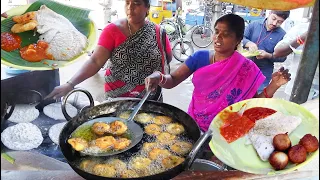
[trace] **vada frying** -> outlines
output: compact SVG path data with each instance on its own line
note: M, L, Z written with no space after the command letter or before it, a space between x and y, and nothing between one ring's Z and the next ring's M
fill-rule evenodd
M171 123L173 121L171 117L165 116L156 116L154 119L154 123L158 125L162 125Z
M130 140L126 138L119 138L118 140L117 138L114 144L114 149L117 150L122 150L126 148L131 144L131 140Z
M143 157L135 157L131 160L131 164L130 164L132 168L132 169L140 171L142 171L148 168L152 161L151 159Z
M152 160L162 159L166 157L171 155L171 153L167 150L165 149L155 148L151 150L148 154L149 154L149 158Z
M150 124L144 127L146 134L153 136L159 135L162 131L161 127L155 124Z
M174 144L170 146L170 150L175 153L180 155L184 155L190 152L192 148L193 145L191 143L183 141L178 141L180 142L177 142Z
M151 143L147 142L143 144L142 150L146 152L148 152L152 150L152 149L157 147L158 145L158 143L152 142Z
M114 148L114 145L116 142L115 138L112 136L106 136L99 138L95 140L95 145L101 149L102 150L110 150Z
M80 164L80 168L85 171L88 172L92 172L93 168L93 167L98 163L94 161L89 159L85 159L87 160L83 160Z
M68 142L72 147L74 149L77 151L81 151L87 148L88 148L88 143L85 139L79 138L72 138L68 139Z
M132 170L126 170L124 171L120 174L121 179L122 178L135 178L139 177L139 176L136 171Z
M127 130L128 128L126 124L121 121L115 121L111 123L110 124L110 128L109 132L116 135L120 135L124 134Z
M109 131L110 127L108 124L101 122L96 122L96 124L95 122L91 128L92 132L93 132L98 135L102 135Z
M114 167L115 166L113 166L106 164L98 164L93 167L93 173L96 175L106 177L115 177L116 175L116 171Z
M171 155L173 156L169 156L163 159L162 162L162 166L165 168L169 169L174 167L182 163L182 161L183 163L185 159L178 156L177 156Z
M166 132L164 132L160 134L156 137L158 141L162 144L170 144L174 142L172 141L176 139L176 136Z
M122 160L118 159L111 159L113 160L109 160L107 164L108 164L114 167L117 172L121 172L126 170L126 162L125 164Z
M138 113L134 119L136 121L143 124L146 124L151 122L153 118L152 116L146 113L139 113L139 115Z
M166 128L167 132L171 133L169 134L177 135L182 134L185 130L183 126L184 125L182 125L178 123L171 123L173 124L168 124Z

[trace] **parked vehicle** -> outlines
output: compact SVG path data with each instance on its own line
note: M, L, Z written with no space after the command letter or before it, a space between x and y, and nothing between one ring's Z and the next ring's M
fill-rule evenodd
M212 40L213 31L208 27L203 24L198 25L196 20L195 25L194 25L190 28L187 31L186 27L185 22L180 16L180 13L178 13L182 11L178 9L178 11L173 19L166 19L160 23L161 26L166 29L166 31L169 37L170 42L173 42L172 51L173 55L178 61L182 62L186 61L186 59L194 53L194 49L192 43L201 48L202 47L207 47L212 43L213 39ZM186 33L191 30L193 30L191 34L191 41L190 40L185 38Z

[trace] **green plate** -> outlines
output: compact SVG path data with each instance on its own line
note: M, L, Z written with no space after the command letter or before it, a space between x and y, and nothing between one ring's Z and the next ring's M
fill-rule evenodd
M258 51L252 52L249 51L244 49L244 50L238 52L241 54L245 57L254 57L260 54Z
M296 165L289 162L289 163L284 170L276 171L271 166L268 161L265 162L261 160L252 145L245 145L246 138L244 137L240 138L232 143L228 144L225 140L220 134L220 130L219 130L221 119L219 118L220 112L214 119L211 124L210 128L213 132L212 138L209 144L212 151L218 159L227 165L235 169L246 172L256 174L267 174L272 175L277 174L281 174L293 171L306 165L314 158L319 154L319 149L312 153L308 154L306 161L300 164ZM319 139L319 120L313 116L314 115L300 105L287 101L279 99L265 98L257 98L255 99L245 100L232 105L232 111L236 112L239 111L243 104L247 102L247 108L254 107L265 107L273 109L288 115L298 116L302 118L302 122L289 136L293 145L296 145L299 141L304 135L309 133L315 136ZM230 107L228 107L224 110L230 110Z
M46 0L39 0L34 3L14 8L7 11L9 18L1 18L1 32L9 32L13 24L12 17L16 15L21 15L25 13L30 11L34 11L39 9L41 5L45 5L52 10L60 14L69 19L76 28L82 33L87 36L88 40L88 44L84 51L80 54L72 59L68 61L43 60L40 62L30 62L23 60L20 56L19 49L11 52L7 52L1 49L1 63L7 66L19 69L30 70L46 70L57 69L68 65L73 63L78 60L83 56L87 56L87 52L91 52L96 44L97 36L97 30L95 25L93 21L88 16L90 12L89 10L68 6L54 1ZM22 47L37 42L39 35L37 32L35 36L33 31L26 31L28 32L19 33L19 35L22 39Z

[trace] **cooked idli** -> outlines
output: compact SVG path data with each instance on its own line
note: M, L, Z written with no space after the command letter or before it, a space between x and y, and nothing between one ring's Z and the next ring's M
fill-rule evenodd
M53 103L48 105L43 108L43 113L47 116L53 119L58 120L66 120L62 112L61 102L56 102L58 103ZM67 103L65 107L66 107L66 110L69 115L69 116L73 117L77 115L78 111L75 107L70 104Z
M63 128L67 122L61 122L63 123L58 123L50 127L52 128L49 129L49 133L48 133L50 138L55 144L59 144L59 136Z
M40 114L38 109L35 108L35 105L21 104L17 104L14 109L12 114L9 118L8 120L12 122L19 123L23 123L30 122L38 118L39 114Z
M31 123L21 123L14 125L7 128L1 133L1 140L4 145L8 148L12 150L30 150L39 147L43 140L43 137L41 132L39 128L35 125Z

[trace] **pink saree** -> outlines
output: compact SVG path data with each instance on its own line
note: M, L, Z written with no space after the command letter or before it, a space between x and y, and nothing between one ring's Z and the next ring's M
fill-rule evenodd
M193 93L192 99L188 110L188 114L195 119L198 124L203 131L207 131L212 120L221 110L239 101L251 98L254 96L258 89L265 79L265 77L257 66L251 61L235 51L232 56L224 60L201 68L195 71L193 75L192 81L195 87Z

